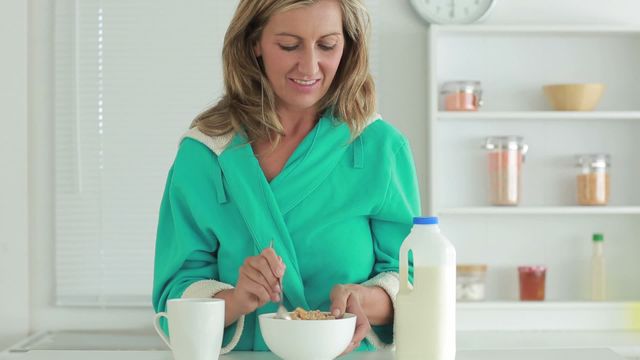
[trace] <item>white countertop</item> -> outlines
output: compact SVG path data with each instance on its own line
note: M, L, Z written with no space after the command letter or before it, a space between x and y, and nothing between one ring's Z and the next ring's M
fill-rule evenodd
M609 349L596 348L586 349L539 349L485 350L464 350L457 353L456 360L574 360L620 360L625 359ZM95 360L172 360L171 352L165 351L73 351L51 350L33 350L28 352L0 353L0 360L84 360L88 359ZM267 352L234 352L221 356L219 360L277 360L277 356ZM393 353L385 352L370 352L368 353L352 353L340 358L346 360L394 360Z
M552 331L529 331L525 332L513 331L478 331L476 332L458 332L457 344L458 352L456 360L579 360L601 360L640 359L640 332ZM140 331L122 330L124 331L66 331L37 333L11 347L11 351L0 352L0 360L86 360L172 360L171 355L156 334ZM234 352L219 358L223 360L274 360L278 358L269 352ZM394 360L393 353L383 352L355 353L339 358L346 360Z

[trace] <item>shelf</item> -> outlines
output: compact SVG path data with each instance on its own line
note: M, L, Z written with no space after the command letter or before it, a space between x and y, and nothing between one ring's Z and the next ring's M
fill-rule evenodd
M457 304L458 329L471 330L594 330L640 330L640 302L629 301L621 302L555 302L551 301L533 302L480 302L470 303L462 302Z
M485 207L469 207L447 208L437 211L438 215L640 215L640 206L565 206L552 206L528 207L524 206L516 207L509 207L487 206Z
M603 347L610 348L622 356L632 359L640 359L640 332L636 331L552 331L496 331L477 330L473 331L462 331L458 333L457 340L458 349L473 349L477 350L486 349L540 348L592 348Z
M567 111L515 111L511 112L493 111L466 112L444 111L439 111L437 114L438 119L443 120L640 120L640 111L597 111L589 112Z
M460 309L474 310L472 309L487 310L503 309L508 310L597 310L607 309L609 310L632 309L640 309L640 302L632 301L619 301L621 302L611 301L602 302L594 301L483 301L481 302L457 302L457 307Z
M494 33L517 33L526 34L530 33L551 34L555 35L560 34L573 34L577 35L596 34L640 34L640 28L635 26L596 26L590 25L586 26L572 25L561 25L557 26L541 25L461 25L463 26L451 25L442 26L440 25L434 25L431 29L444 33L457 33L475 35L482 35Z

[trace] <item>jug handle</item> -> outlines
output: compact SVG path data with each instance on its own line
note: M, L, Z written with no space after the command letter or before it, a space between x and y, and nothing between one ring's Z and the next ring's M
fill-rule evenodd
M408 254L411 249L401 248L399 256L399 267L400 287L399 292L404 294L409 293L410 289L409 287L408 270L409 272Z

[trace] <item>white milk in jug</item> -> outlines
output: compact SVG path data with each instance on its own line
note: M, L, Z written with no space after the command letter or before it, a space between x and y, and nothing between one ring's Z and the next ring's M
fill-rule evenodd
M437 217L420 217L414 219L414 225L410 234L400 248L400 290L396 300L395 327L396 360L455 360L455 351L456 259L454 246L440 233ZM413 287L408 280L408 255L410 251L413 255Z

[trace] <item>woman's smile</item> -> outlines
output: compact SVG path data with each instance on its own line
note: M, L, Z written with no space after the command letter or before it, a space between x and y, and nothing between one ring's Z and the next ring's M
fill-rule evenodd
M302 80L302 79L289 78L289 83L294 89L296 91L307 94L315 91L319 88L321 83L321 79Z
M306 80L294 79L290 79L293 81L298 84L306 86L309 86L314 84L320 80L318 79Z

